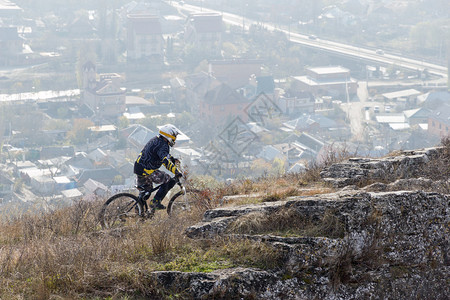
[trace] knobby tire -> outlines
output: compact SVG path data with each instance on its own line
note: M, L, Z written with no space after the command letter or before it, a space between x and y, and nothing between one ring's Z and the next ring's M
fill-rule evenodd
M143 214L143 208L141 202L140 204L136 195L129 193L120 193L111 197L107 200L103 206L99 215L100 222L102 229L107 229L121 226L126 225L127 221L132 224L138 222Z
M167 213L170 215L178 214L179 213L189 211L193 208L193 206L198 204L199 200L202 199L201 192L197 190L189 190L191 191L186 191L186 195L182 190L178 192L171 197L167 206Z

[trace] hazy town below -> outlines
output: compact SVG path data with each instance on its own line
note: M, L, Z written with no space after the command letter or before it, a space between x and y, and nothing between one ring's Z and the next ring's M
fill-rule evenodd
M441 0L378 1L374 0L283 0L138 1L104 0L99 1L71 0L64 1L0 0L0 204L15 203L24 204L40 200L45 204L70 203L76 199L101 196L134 186L133 163L145 143L158 132L158 126L168 123L176 125L183 132L172 151L173 156L180 157L189 174L220 182L246 178L303 172L310 165L322 162L330 152L343 152L357 156L380 157L394 151L436 146L450 132L450 97L448 75L450 60L450 2Z

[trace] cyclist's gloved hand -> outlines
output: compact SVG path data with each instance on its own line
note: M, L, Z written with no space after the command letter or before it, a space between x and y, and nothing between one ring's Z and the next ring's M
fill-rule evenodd
M171 155L170 159L173 164L179 164L180 162L180 160L179 159L172 156Z
M177 168L175 171L175 176L178 180L179 179L183 177L183 175Z

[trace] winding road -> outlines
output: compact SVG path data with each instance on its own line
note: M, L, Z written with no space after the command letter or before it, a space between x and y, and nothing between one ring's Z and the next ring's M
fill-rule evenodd
M447 79L448 73L448 69L444 66L439 65L424 61L382 52L376 50L359 47L322 39L310 39L308 35L296 33L279 27L269 23L257 22L248 18L238 15L211 9L185 4L180 4L179 2L171 1L169 3L180 11L186 12L187 14L205 12L222 14L224 22L233 25L243 27L247 29L253 24L257 24L266 28L272 31L280 31L286 33L291 42L301 44L305 46L319 49L326 52L335 53L340 55L354 58L360 60L367 61L367 63L374 63L385 66L395 65L396 67L414 71L422 71L426 69L430 74L442 77Z

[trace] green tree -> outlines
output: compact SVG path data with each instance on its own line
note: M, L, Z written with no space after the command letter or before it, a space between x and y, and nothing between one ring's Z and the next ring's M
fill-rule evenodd
M61 107L57 109L57 114L59 119L66 119L68 117L69 111L67 107Z
M173 124L180 128L187 128L192 124L196 123L197 119L190 113L185 111L180 114L177 114Z
M231 58L236 56L239 52L238 48L232 43L230 42L224 42L222 46L225 59L226 58Z
M419 23L411 28L410 33L410 37L412 45L417 49L422 52L427 51L433 51L433 53L438 54L445 57L446 48L445 46L449 38L448 31L450 27L450 22L447 18L446 20L436 20L424 22Z
M271 169L271 164L267 162L263 159L262 158L258 158L258 159L253 160L251 164L251 169L253 174L260 174L269 173Z
M117 124L117 126L119 129L123 129L128 127L130 123L128 119L124 116L120 116L122 117L119 117Z
M86 119L75 119L73 123L73 125L72 130L71 130L67 133L67 137L70 142L76 145L81 145L87 142L87 140L89 137L90 132L89 127L93 126L95 124L91 121Z
M286 165L286 161L285 159L276 157L273 161L272 163L271 172L274 175L280 175L285 173Z
M68 130L70 127L69 121L68 121L61 119L54 119L47 121L44 126L44 129L49 130Z
M115 185L123 184L124 182L124 180L122 176L120 175L116 175L114 178L112 183Z

